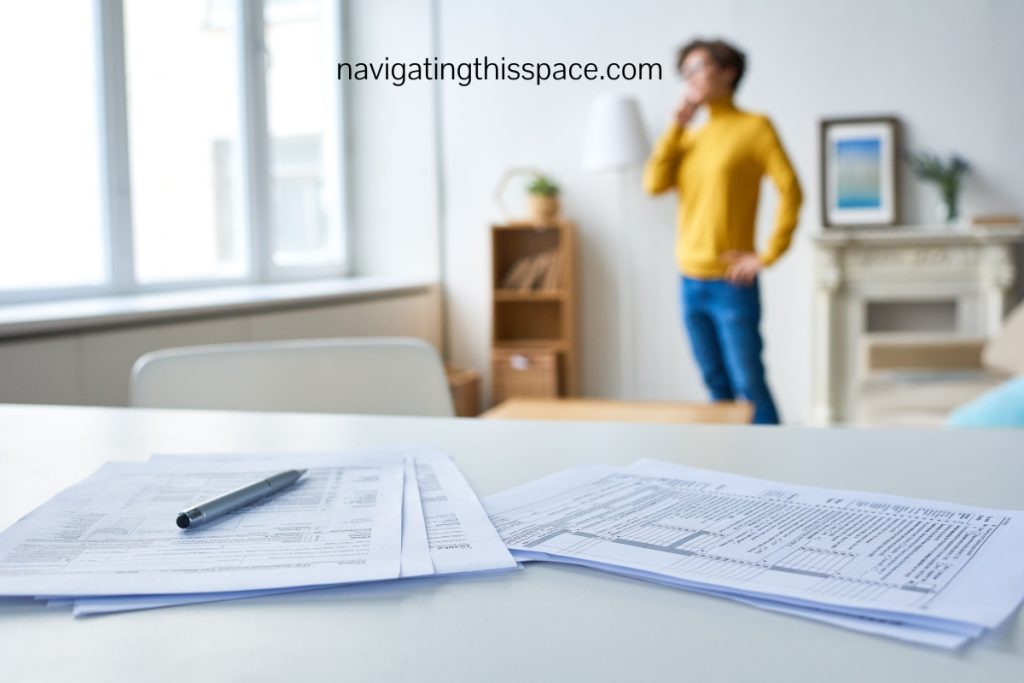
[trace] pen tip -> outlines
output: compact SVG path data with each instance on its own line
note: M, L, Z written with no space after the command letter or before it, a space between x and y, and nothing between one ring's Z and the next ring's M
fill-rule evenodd
M300 477L303 476L309 470L305 469L299 469L297 470L299 478Z

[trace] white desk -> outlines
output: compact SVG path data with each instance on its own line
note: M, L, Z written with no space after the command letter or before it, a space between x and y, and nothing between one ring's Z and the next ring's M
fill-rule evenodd
M394 583L376 590L319 592L73 620L66 610L48 609L26 600L0 601L0 681L40 680L295 681L577 681L723 680L790 681L1024 681L1024 630L1020 614L1000 632L955 654L907 645L728 602L577 568L537 565L503 576L413 584ZM451 453L479 494L486 495L583 461L626 464L644 456L804 484L872 490L1004 508L1024 508L1024 434L1007 432L824 431L795 428L725 427L154 411L115 409L0 406L0 528L111 459L143 459L153 452L332 449L407 441L430 442Z

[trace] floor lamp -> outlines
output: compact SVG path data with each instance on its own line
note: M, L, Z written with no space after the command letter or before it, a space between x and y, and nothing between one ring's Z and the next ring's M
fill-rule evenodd
M648 155L649 148L636 101L631 97L620 95L602 95L594 99L591 108L584 157L584 169L591 172L614 171L619 177L616 230L618 261L617 304L619 315L619 342L620 392L625 399L635 399L635 371L633 303L630 242L628 231L628 169L642 163Z

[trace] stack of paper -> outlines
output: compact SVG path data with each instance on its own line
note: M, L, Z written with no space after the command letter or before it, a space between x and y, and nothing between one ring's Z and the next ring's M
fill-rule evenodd
M740 601L857 630L952 649L996 627L1014 612L1024 595L1024 514L866 493L802 487L645 460L626 468L592 465L576 467L487 499L485 504L498 531L518 559L576 564Z
M89 478L59 494L0 535L0 596L37 596L55 605L72 604L75 616L266 595L271 593L404 578L510 569L517 566L461 473L447 455L421 447L324 454L184 456L155 456L144 463L109 463ZM174 523L177 514L193 504L289 468L308 468L304 477L288 489L198 528L181 531Z

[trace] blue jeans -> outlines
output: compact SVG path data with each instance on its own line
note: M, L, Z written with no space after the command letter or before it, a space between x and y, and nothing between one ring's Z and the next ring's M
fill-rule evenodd
M761 357L763 344L759 330L760 314L759 287L757 279L751 286L734 285L722 279L706 280L685 277L681 278L683 318L694 356L713 400L733 400L738 397L752 403L754 407L753 422L757 424L779 424L779 417L765 378L765 372Z

